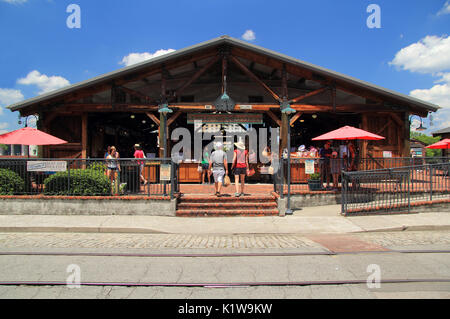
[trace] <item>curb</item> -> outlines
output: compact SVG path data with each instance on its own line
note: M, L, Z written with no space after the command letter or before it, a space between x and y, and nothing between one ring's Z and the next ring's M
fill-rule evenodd
M29 226L25 227L21 226L15 227L14 225L9 227L0 227L0 232L8 233L9 232L35 233L39 232L46 233L104 233L155 234L196 234L194 233L174 232L166 231L162 231L146 228L136 228L132 227L128 228L118 227L75 227L53 226ZM450 230L450 225L419 225L415 226L389 227L384 228L347 232L340 232L343 234L359 233L384 232L421 231L444 230ZM235 231L228 233L220 233L220 235L226 234L230 235L247 234L245 235L266 234L303 234L299 232L294 233L290 232L249 232ZM336 233L336 231L329 231L325 230L317 231L317 233ZM200 234L209 235L219 235L219 233L202 233Z
M141 228L130 228L108 227L74 227L52 226L29 226L25 227L17 226L19 227L12 226L10 227L0 227L0 232L16 232L31 233L35 232L62 233L127 233L150 234L169 234L166 232L151 229Z

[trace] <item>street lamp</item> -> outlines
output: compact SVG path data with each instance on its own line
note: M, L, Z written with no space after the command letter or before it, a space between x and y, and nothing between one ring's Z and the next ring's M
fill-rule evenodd
M419 131L425 131L427 128L423 126L423 124L422 117L419 117L418 115L413 115L409 117L410 127L412 123L412 118L415 116L416 116L420 119L420 123L419 127L414 130Z
M296 113L295 109L291 108L289 102L285 101L283 101L280 106L282 114L286 114L287 116L288 127L287 138L287 176L288 189L287 200L287 208L285 214L287 215L291 215L293 214L293 210L291 209L290 200L290 188L291 170L290 153L291 144L290 119L290 115Z
M158 112L163 116L161 121L160 122L160 127L162 135L163 141L163 157L167 159L167 136L166 138L167 126L166 121L168 112L169 113L173 113L173 110L170 109L167 102L165 102L161 104L160 103ZM166 196L167 195L166 190L166 181L163 182L164 192L164 196Z

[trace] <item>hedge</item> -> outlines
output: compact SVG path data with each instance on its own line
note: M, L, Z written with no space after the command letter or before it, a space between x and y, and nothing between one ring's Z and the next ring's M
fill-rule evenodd
M49 177L44 180L45 189L44 192L47 195L52 195L97 196L111 195L111 183L101 170L95 169L75 169L70 171L59 172Z
M0 169L0 195L13 195L23 193L25 189L25 183L23 179L16 173L8 169Z

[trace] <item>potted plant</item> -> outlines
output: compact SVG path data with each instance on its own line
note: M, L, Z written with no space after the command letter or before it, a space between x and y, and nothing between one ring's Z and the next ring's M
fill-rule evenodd
M321 182L320 173L313 173L315 174L311 174L308 180L307 180L310 192L311 191L315 191L322 190L323 186Z

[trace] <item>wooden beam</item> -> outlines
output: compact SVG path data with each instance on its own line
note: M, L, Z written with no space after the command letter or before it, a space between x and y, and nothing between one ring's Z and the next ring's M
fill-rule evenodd
M142 93L129 88L123 86L119 86L118 88L128 93L137 97L142 98L147 102L150 103L154 103L154 102L151 97L148 96Z
M183 91L197 79L213 65L218 61L220 57L216 55L208 61L208 63L199 70L186 82L178 89L175 91L174 96L170 98L170 101L174 100L177 97L181 95Z
M282 99L283 101L287 101L288 99L288 94L287 77L286 66L284 63L283 66L281 73L282 75Z
M291 103L297 103L299 101L307 98L321 93L327 90L328 88L329 87L324 87L319 89L318 89L303 95L297 96L299 97L294 98L289 101Z
M392 124L392 121L389 117L388 120L375 134L380 135L388 126Z
M272 90L263 82L252 72L242 63L240 62L238 58L237 58L232 55L230 55L230 59L248 76L254 81L265 89L276 101L280 102L282 101L278 95Z
M227 73L228 59L226 54L225 53L222 57L222 85L221 92L223 95L226 90L226 81Z
M152 113L148 112L146 112L146 114L153 122L159 126L160 126L160 119Z
M391 118L395 121L398 126L403 127L404 123L401 119L400 115L399 115L395 113L389 113L389 116L391 116Z
M293 126L293 124L304 114L299 112L298 112L291 118L290 123L290 125Z
M282 126L282 122L270 109L267 113L268 116L271 117L272 120L280 127Z
M169 118L167 122L167 126L169 126L183 113L181 112L183 111L179 110L177 111Z

